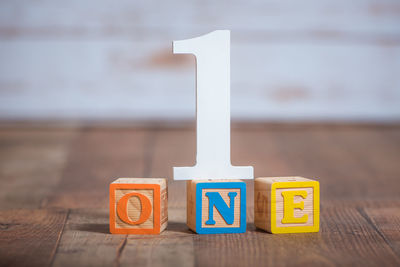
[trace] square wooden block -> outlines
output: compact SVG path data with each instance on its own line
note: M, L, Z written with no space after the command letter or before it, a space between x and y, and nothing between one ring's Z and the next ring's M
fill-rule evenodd
M243 181L237 180L192 180L187 182L187 226L193 231L199 234L236 233L244 233L246 230L246 185Z
M167 227L168 215L168 210L167 183L166 179L152 178L119 178L110 184L110 232L114 234L159 234Z
M267 231L271 233L292 233L315 232L319 232L320 201L319 182L317 181L301 177L272 177L268 178L255 178L254 210L255 222L256 227Z

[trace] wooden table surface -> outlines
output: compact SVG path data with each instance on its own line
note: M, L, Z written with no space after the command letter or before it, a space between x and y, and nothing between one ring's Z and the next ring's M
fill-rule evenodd
M272 235L255 229L253 222L253 181L247 181L247 232L243 234L197 235L186 228L185 199L186 195L185 182L172 180L172 166L191 166L195 160L195 133L192 127L165 128L160 126L144 127L110 127L80 126L60 127L5 124L0 129L0 266L11 266L218 266L292 265L385 266L400 266L400 125L254 124L234 125L232 129L232 162L236 165L254 165L256 176L278 176L299 175L319 180L321 187L321 228L320 233ZM167 230L158 236L110 235L108 220L108 186L117 177L165 177L169 179L169 224Z

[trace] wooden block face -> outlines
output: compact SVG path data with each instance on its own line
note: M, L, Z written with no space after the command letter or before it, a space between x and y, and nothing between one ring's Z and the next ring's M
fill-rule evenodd
M271 214L270 215L271 208L271 204L269 200L270 198L270 185L258 179L255 179L254 194L254 223L256 227L270 232L270 228Z
M127 201L127 207L126 214L130 221L134 221L135 222L139 220L142 213L145 213L145 211L142 212L142 206L149 209L148 215L144 215L148 218L142 223L137 225L129 224L123 220L117 215L115 218L115 222L116 228L123 229L154 229L154 214L153 210L154 196L154 191L160 190L156 188L150 189L141 189L135 188L135 190L129 189L115 188L115 207L120 202L123 197L129 194L133 193L137 193L137 195L132 195ZM151 205L147 207L141 204L144 200L145 202L147 198ZM144 197L138 198L142 195Z
M283 227L297 227L301 224L301 226L313 226L314 222L313 217L313 204L314 200L313 187L306 187L302 188L275 188L276 212L276 228ZM285 223L281 223L284 218L284 193L288 191L292 191L294 195L293 196L293 203L299 203L304 202L304 209L294 208L293 211L293 218L300 218L306 215L308 219L304 223L291 223L289 222ZM307 192L307 197L303 198L301 195L297 195L297 192L303 191ZM285 197L288 198L288 196Z
M255 184L255 221L256 227L266 230L272 233L290 233L319 232L319 215L320 211L319 196L319 183L313 180L301 177L276 177L274 178L257 178Z
M160 196L161 200L161 215L160 222L161 226L160 232L164 231L166 229L168 221L168 195L167 182L165 181L166 188L161 188Z
M217 228L221 227L226 228L226 227L235 228L240 228L240 217L241 191L239 188L225 189L220 189L204 188L202 191L202 211L201 228ZM212 218L216 223L212 225L206 223L210 218L210 214L209 210L210 206L210 199L205 194L209 192L214 192L219 193L222 198L224 202L230 206L231 202L231 198L228 194L232 192L236 193L236 197L232 197L234 206L234 216L232 224L228 224L219 211L215 205L212 205Z
M200 234L233 233L242 233L246 231L246 184L239 180L234 182L228 181L220 181L201 181L189 182L188 190L188 225L191 229ZM189 183L196 183L192 188Z
M162 230L166 228L167 220L167 193L166 182L161 179L120 178L110 185L110 232L116 234L159 234Z

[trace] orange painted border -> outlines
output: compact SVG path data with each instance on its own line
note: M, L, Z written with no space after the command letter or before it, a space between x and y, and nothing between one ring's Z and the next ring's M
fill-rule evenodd
M160 192L161 186L158 184L131 184L112 183L110 186L110 232L113 234L159 234L160 230L161 202ZM149 229L136 229L116 228L115 224L116 218L115 189L153 189L153 198L154 202L152 203L153 207L153 228Z

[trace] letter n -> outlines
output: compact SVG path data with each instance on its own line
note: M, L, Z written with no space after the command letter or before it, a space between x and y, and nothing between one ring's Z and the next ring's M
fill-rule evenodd
M222 217L228 225L232 225L234 221L235 199L238 193L234 192L229 192L228 195L230 201L229 208L227 204L223 199L219 192L207 192L205 195L208 197L209 201L209 219L204 223L207 225L215 225L216 223L214 219L214 213L213 215L214 207L215 207L221 215Z

